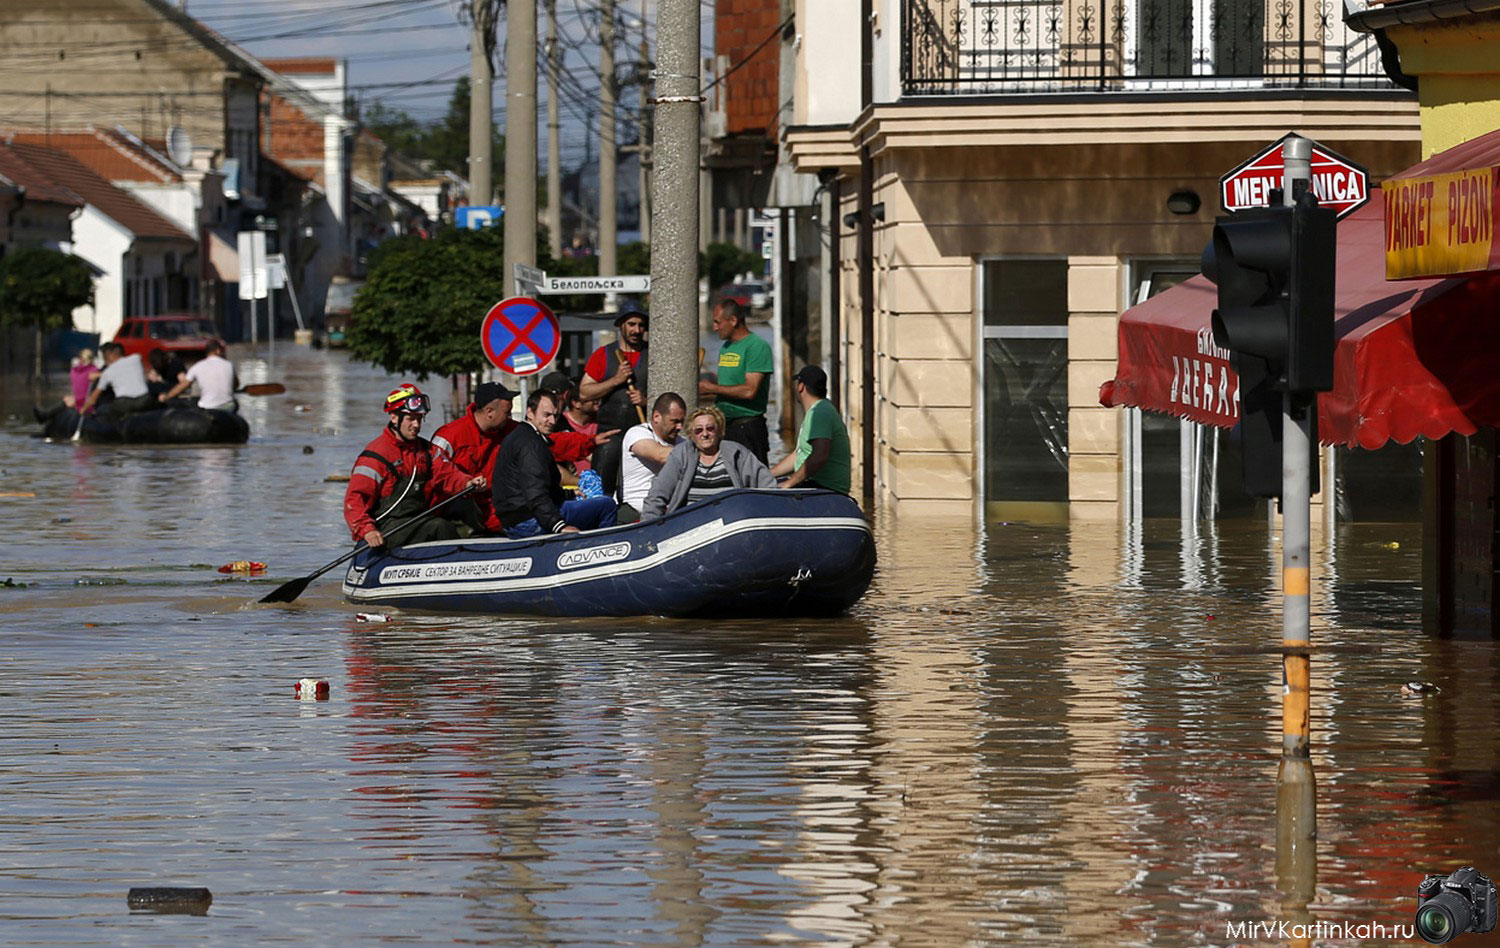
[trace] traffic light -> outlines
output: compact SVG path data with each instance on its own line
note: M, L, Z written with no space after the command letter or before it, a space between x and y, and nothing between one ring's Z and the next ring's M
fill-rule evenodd
M1211 319L1215 343L1231 352L1236 371L1246 355L1264 360L1273 371L1277 389L1302 394L1332 389L1334 340L1333 307L1336 254L1336 212L1319 207L1309 191L1295 205L1250 209L1217 220L1211 245L1204 253L1204 273L1218 285L1218 306Z
M1279 497L1282 491L1281 448L1283 394L1291 393L1293 410L1311 412L1312 437L1316 440L1316 392L1333 388L1334 323L1333 304L1336 255L1336 212L1319 207L1309 190L1293 205L1251 209L1217 219L1211 244L1203 251L1203 273L1218 286L1218 304L1211 317L1215 344L1228 350L1240 381L1241 441L1246 491L1254 496ZM1319 490L1317 465L1311 465L1311 492Z

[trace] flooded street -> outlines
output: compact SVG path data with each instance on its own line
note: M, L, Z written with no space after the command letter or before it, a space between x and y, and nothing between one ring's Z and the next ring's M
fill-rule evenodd
M1313 748L1318 787L1316 889L1304 913L1276 868L1275 784L1281 727L1279 551L1264 522L1224 522L1184 539L1177 521L1046 527L910 517L878 519L879 569L868 597L845 619L825 621L542 620L403 615L382 626L358 622L330 572L290 607L248 604L349 549L337 481L382 422L379 400L397 380L336 354L279 344L274 365L234 346L242 382L284 381L288 394L242 402L253 436L244 447L166 448L45 444L31 437L30 394L14 383L0 394L0 585L4 638L0 656L0 937L8 944L312 943L723 944L781 941L851 944L1229 944L1231 922L1410 923L1421 875L1468 865L1500 872L1500 651L1494 643L1433 640L1421 631L1419 525L1353 525L1313 536ZM125 890L141 885L206 885L215 898L206 916L132 914ZM213 568L241 558L269 562L268 579L228 579ZM297 701L292 685L308 675L331 682L328 702ZM1406 681L1434 682L1438 694L1403 696Z

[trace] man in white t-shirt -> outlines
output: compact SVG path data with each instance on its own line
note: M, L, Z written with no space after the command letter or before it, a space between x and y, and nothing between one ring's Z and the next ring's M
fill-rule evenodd
M146 410L154 405L150 398L143 364L139 354L125 355L123 346L115 342L108 342L99 347L106 365L81 410L84 415L92 410L107 390L112 396L107 409L112 413L119 415Z
M238 406L234 394L236 387L236 379L233 365L224 357L226 350L225 345L220 339L212 339L208 345L206 357L190 367L179 382L171 389L160 396L161 401L166 402L178 396L194 383L198 384L200 395L197 403L199 408L237 411Z
M672 449L681 439L679 435L685 418L686 406L682 396L668 391L655 400L649 424L639 424L628 429L622 440L621 503L617 515L619 524L635 522L655 476L661 469Z

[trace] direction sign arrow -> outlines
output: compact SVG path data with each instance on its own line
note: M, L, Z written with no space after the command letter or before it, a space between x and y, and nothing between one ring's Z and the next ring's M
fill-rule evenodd
M512 297L498 303L489 310L481 325L480 341L486 358L496 367L516 375L530 375L540 371L556 356L561 344L561 332L555 315L543 303L528 297Z
M1271 189L1282 187L1284 171L1281 146L1293 133L1289 133L1221 178L1220 185L1221 206L1228 212L1269 205ZM1314 142L1311 160L1312 188L1322 206L1334 209L1342 218L1369 200L1368 174L1362 167Z

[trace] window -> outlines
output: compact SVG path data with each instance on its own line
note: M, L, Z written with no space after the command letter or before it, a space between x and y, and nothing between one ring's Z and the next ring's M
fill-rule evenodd
M1066 259L1011 259L985 261L982 265L982 312L984 494L988 516L1024 519L1065 519L1068 499L1067 300L1068 265Z

